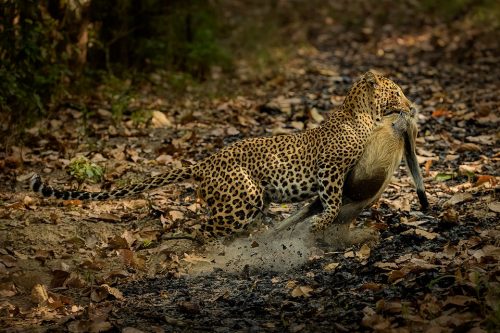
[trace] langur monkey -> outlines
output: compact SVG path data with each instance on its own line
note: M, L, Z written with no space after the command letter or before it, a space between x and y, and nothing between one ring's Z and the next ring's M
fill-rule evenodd
M375 129L367 143L364 153L356 165L348 174L345 181L343 191L343 203L334 225L334 233L350 234L349 229L350 223L355 220L362 210L370 206L378 200L390 182L393 174L398 167L404 154L406 164L412 176L420 203L423 210L427 209L429 205L419 165L416 158L415 147L415 140L418 132L415 115L397 114L392 114L384 117L381 124ZM314 215L321 213L323 208L320 200L317 196L314 201L295 214L281 222L274 231L290 230L296 224ZM344 244L354 244L363 242L370 237L365 232L366 236L354 236L349 240L343 240Z

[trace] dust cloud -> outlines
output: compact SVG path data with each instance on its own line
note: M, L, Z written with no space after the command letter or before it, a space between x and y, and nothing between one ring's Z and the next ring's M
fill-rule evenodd
M250 270L281 272L286 271L302 265L314 256L323 254L325 250L332 251L345 247L345 243L341 238L348 230L342 230L339 225L332 227L319 237L310 231L311 222L307 220L285 230L278 230L274 229L262 230L247 238L237 238L228 244L215 246L208 249L204 256L208 260L191 267L190 273L208 273L216 269L234 273Z

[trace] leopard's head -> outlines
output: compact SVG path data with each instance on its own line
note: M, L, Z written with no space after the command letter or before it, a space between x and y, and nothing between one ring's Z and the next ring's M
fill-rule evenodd
M369 71L364 74L361 80L365 82L365 84L372 92L372 105L374 113L374 120L379 121L383 115L384 116L389 114L398 113L408 116L409 118L412 117L415 112L411 102L408 100L399 86L391 80L387 78Z

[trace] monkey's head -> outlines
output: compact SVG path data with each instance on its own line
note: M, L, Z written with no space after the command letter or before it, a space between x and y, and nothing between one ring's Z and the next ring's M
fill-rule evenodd
M414 111L412 107L412 103L408 100L399 86L391 80L387 78L369 71L364 74L361 81L364 81L367 86L372 90L372 101L374 110L374 119L378 122L382 116L395 113L400 113L411 118Z

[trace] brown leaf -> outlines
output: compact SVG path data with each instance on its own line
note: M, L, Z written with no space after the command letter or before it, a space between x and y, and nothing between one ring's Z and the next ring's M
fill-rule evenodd
M359 259L364 260L369 258L371 253L371 249L370 248L367 244L363 244L359 251L356 251L356 255Z
M132 327L126 327L122 329L121 333L144 333L146 332L139 329Z
M420 305L419 309L420 313L423 317L427 317L429 316L434 317L440 314L442 310L442 305L433 294L426 294Z
M47 290L45 285L39 284L35 284L32 289L31 292L31 299L34 303L38 305L42 305L46 304L49 298Z
M482 150L481 146L478 145L474 143L461 143L456 150L456 152L459 152L476 151L478 152Z
M92 301L96 302L100 302L106 299L111 296L112 296L112 298L120 300L124 299L123 295L118 289L111 287L106 284L104 284L94 289L91 293L91 297Z
M310 294L314 289L308 286L297 286L292 290L291 295L293 297L302 297L307 298L311 296Z
M106 332L112 329L113 328L112 324L108 321L100 319L93 320L90 326L90 332L97 333L102 332Z
M152 111L152 115L151 124L153 128L157 128L170 127L174 125L172 123L163 112L158 111L154 110L156 111Z
M364 283L360 288L360 289L365 290L369 290L378 291L382 289L382 285L378 283L372 282L366 282L368 283Z
M474 136L476 137L470 136L466 137L467 140L471 142L477 143L485 145L494 145L496 142L496 137L493 135L480 135L478 136Z
M472 194L467 192L465 193L457 193L452 196L449 200L444 203L444 206L447 207L458 204L464 202L472 200Z
M404 277L408 274L408 272L401 270L394 270L388 273L388 282L392 283L395 282Z
M388 329L390 328L391 324L389 320L378 314L372 309L368 307L363 308L363 313L364 315L362 321L362 325L366 327L372 328L375 331L380 332L384 332Z
M498 201L494 201L496 202L492 202L488 204L488 208L492 211L498 213L500 213L500 202Z
M192 264L197 264L195 263L203 262L210 263L211 261L211 260L204 257L200 257L195 255L191 255L187 253L184 253L184 257L182 260Z
M3 297L10 297L16 295L17 291L17 290L13 282L3 282L5 283L0 283L0 296Z
M299 121L292 121L290 124L292 127L296 129L301 131L302 130L304 129L304 123Z
M458 171L459 169L459 174L467 176L467 175L474 174L482 171L482 165L463 164L464 165L459 165Z
M431 116L435 118L445 117L447 118L451 118L452 114L449 110L441 108L436 108L432 113L432 115Z
M376 310L380 312L381 311L392 313L399 313L401 312L403 307L401 303L402 302L394 301L387 301L384 299L380 299L380 300L376 302Z
M320 123L324 121L324 116L320 114L316 108L312 108L310 111L310 115L313 120L317 123Z
M380 268L384 270L394 270L398 269L398 265L396 263L390 262L377 262L373 265L376 267Z
M323 269L328 272L334 271L336 269L340 266L340 263L334 262L332 263L328 263L330 264L325 265Z
M175 221L180 220L184 218L184 213L180 211L176 210L170 210L168 213L168 214L172 221Z
M84 201L75 199L73 200L64 200L62 203L63 206L80 206L84 203L82 202Z
M78 273L74 272L72 272L68 278L65 281L63 285L64 286L75 288L83 288L87 286L88 284L88 282L81 277Z
M122 258L123 262L126 266L134 267L139 269L143 269L144 267L144 260L136 256L134 252L128 249L119 249L118 251L120 254Z
M427 160L425 163L424 169L425 173L425 175L429 175L430 169L432 165L433 161L434 160Z
M130 247L130 245L128 241L124 237L116 235L115 237L110 240L108 244L110 249L129 249Z
M448 296L445 301L443 305L447 305L450 304L460 306L464 306L468 304L474 303L478 303L477 299L474 298L469 296L460 295L456 295L454 296Z
M459 220L459 214L455 209L450 207L451 208L446 209L442 214L442 220L445 222L452 224L456 224Z
M486 175L479 175L475 183L474 182L474 187L479 186L485 183L489 183L488 182L493 186L497 184L497 181L495 177L494 176Z
M10 255L1 255L0 258L0 262L8 268L11 268L17 265L17 261L16 258Z
M199 304L195 302L187 301L181 301L177 304L180 310L186 313L193 314L199 314L201 310Z
M229 126L226 130L227 135L233 136L231 135L237 135L241 133L240 131L233 126Z
M172 163L174 159L172 155L164 154L162 154L155 159L159 164L168 165Z
M430 240L434 239L439 236L439 234L431 232L426 231L421 229L415 229L415 234L422 236Z

